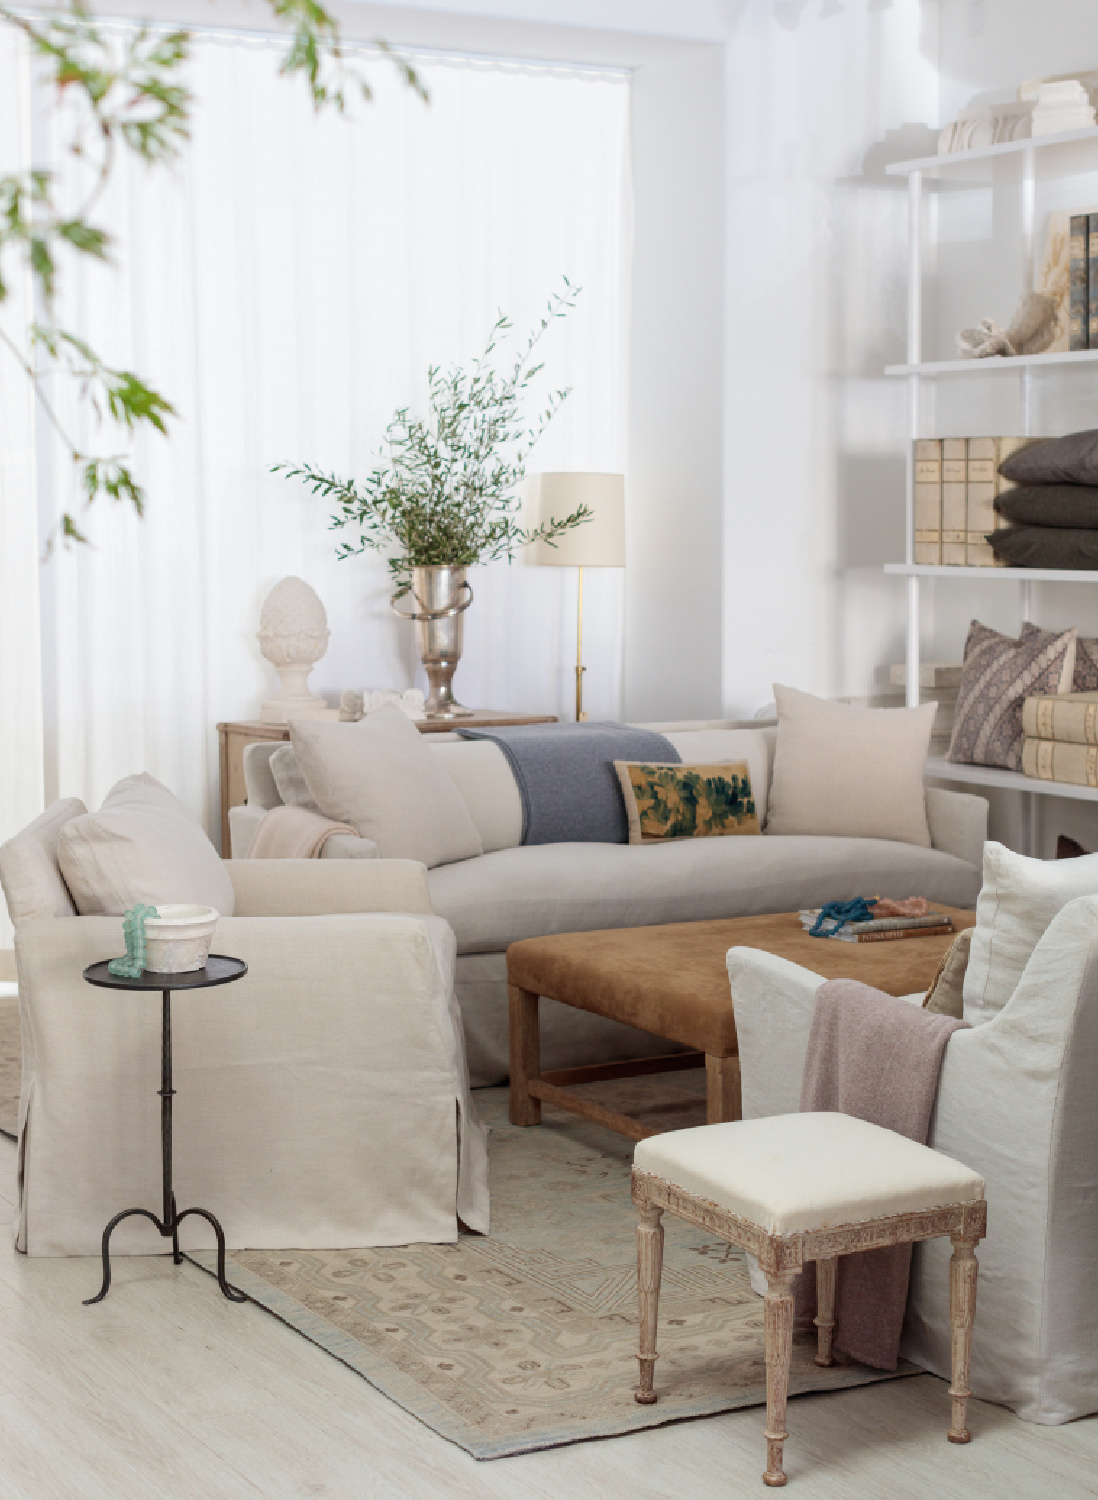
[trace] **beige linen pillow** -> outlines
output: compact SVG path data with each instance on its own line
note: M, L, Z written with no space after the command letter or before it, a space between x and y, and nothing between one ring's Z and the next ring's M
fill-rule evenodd
M969 928L960 932L943 957L935 976L924 998L923 1007L933 1013L946 1015L956 1019L963 1019L963 983L969 957L973 929Z
M310 791L291 744L281 746L270 756L269 767L279 795L283 804L292 807L302 807L315 812L320 810Z
M927 847L931 844L927 821L923 775L937 703L902 709L863 708L824 699L775 683L778 725L766 834L879 838Z
M63 876L81 915L120 915L137 903L192 903L213 906L223 917L234 914L234 890L226 869L203 829L174 795L146 772L122 780L111 789L98 813L89 813L66 822L60 833L58 855Z
M451 777L407 716L398 708L387 704L351 724L311 719L293 720L289 726L293 748L306 782L322 814L336 821L348 823L377 844L381 858L411 858L431 867L480 855L484 847L468 810Z
M1077 897L1098 895L1098 853L1067 860L1042 860L1025 857L991 840L984 845L983 883L978 899L969 960L963 983L964 1019L974 1026L993 1019L1009 1001L1035 948L1060 910Z
M61 830L71 820L87 813L86 805L78 798L66 798L53 803L37 818L0 847L0 883L6 899L9 915L13 923L32 917L76 916L76 907L62 877L58 857L58 847Z
M679 762L630 762L615 759L614 767L621 785L628 823L628 841L631 845L711 836L757 835L761 832L746 761L685 765Z

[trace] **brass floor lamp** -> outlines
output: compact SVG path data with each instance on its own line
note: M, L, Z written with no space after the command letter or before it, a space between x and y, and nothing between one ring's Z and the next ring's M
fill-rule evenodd
M536 543L532 562L542 565L578 568L577 613L576 722L587 719L583 706L583 572L585 567L625 567L625 521L624 478L621 474L581 472L555 472L533 476L535 525L572 514L580 505L587 505L593 514L591 519L560 537L555 545Z

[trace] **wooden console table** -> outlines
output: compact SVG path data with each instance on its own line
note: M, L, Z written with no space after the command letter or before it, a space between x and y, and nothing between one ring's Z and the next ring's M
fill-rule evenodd
M227 857L231 848L228 813L231 807L243 804L246 800L243 754L246 745L259 742L290 741L287 725L252 721L218 723L220 780L220 828L222 857ZM423 733L449 733L456 728L481 728L557 722L556 715L525 715L493 710L475 710L472 716L456 720L416 720L416 727Z

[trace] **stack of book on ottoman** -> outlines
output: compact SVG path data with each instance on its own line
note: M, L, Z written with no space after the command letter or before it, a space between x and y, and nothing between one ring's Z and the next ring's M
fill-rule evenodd
M1098 788L1098 691L1027 697L1024 702L1022 770L1029 777Z
M923 914L911 916L903 915L847 921L836 927L831 921L825 921L824 930L813 935L850 943L878 942L917 937L946 935L954 931L953 921L948 914L940 911L928 910ZM821 908L799 911L802 927L811 933L818 923Z

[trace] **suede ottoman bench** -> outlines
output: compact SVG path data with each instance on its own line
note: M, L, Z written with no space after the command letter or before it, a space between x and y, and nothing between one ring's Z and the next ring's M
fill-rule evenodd
M637 1140L659 1133L616 1111L566 1092L569 1085L705 1066L707 1077L707 1123L740 1119L740 1074L735 1020L725 961L729 947L753 947L785 957L827 978L855 978L896 996L927 990L955 934L858 944L809 937L794 912L721 920L553 935L514 942L507 950L510 1071L509 1115L513 1125L540 1124L543 1100ZM630 1025L686 1048L660 1057L541 1072L538 1012L540 996ZM975 925L975 913L934 903L952 918L956 931Z

